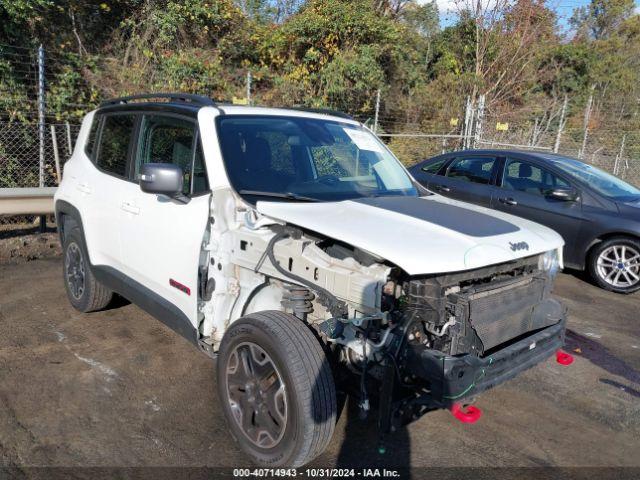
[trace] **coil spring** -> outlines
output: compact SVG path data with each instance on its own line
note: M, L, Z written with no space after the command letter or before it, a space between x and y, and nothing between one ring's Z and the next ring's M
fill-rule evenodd
M286 285L285 288L287 291L283 296L282 305L287 309L291 309L294 315L302 320L306 320L307 314L313 311L313 306L312 302L315 298L315 295L309 290L303 287L296 285Z

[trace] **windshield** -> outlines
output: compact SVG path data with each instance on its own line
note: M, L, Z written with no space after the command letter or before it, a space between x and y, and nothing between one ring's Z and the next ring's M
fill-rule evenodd
M298 199L332 201L371 196L418 195L412 181L398 161L375 136L362 127L337 121L321 120L295 117L242 115L217 117L218 129L224 162L232 186L241 194L257 197L263 196L285 199Z
M640 189L622 180L591 165L586 164L580 161L569 158L564 158L560 160L553 159L557 167L588 184L592 188L601 194L612 199L620 201L632 201L640 199Z

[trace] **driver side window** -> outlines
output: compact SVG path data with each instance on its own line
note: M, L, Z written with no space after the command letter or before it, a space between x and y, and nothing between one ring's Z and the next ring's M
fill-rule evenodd
M195 124L188 120L174 117L158 115L145 115L142 120L138 153L136 157L134 177L137 182L139 178L141 166L147 163L171 163L182 168L184 177L183 191L184 195L200 193L209 190L202 153L196 134L197 130Z
M507 189L525 192L536 195L545 195L548 191L558 187L569 187L568 183L547 170L528 163L513 159L507 159L503 176L502 187Z

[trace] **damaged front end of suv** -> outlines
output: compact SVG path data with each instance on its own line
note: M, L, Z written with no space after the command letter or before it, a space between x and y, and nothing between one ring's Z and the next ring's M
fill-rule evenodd
M387 267L385 281L373 285L364 278L360 301L370 295L376 295L369 302L359 303L342 300L310 280L293 274L280 266L279 260L271 253L276 242L292 237L309 240L299 228L285 227L275 234L268 255L282 273L297 284L285 287L282 304L285 309L315 328L334 356L340 385L358 400L363 416L376 406L381 435L386 434L434 409L451 409L461 420L470 421L475 417L459 411L459 406L473 403L475 396L554 355L564 343L566 309L549 294L559 267L558 249L495 265L445 274L409 275L399 267ZM356 248L326 239L312 243L335 262L350 262L368 270L385 267L384 262Z
M375 240L357 225L357 218L383 223L389 211L381 207L388 201L380 198L375 205L356 201L335 203L279 202L258 202L256 207L241 206L243 221L222 235L226 245L233 245L222 270L210 269L213 274L233 281L233 290L216 289L219 305L233 305L232 315L206 315L202 325L212 349L218 350L214 332L228 332L230 323L212 327L208 319L240 318L256 312L281 310L307 325L322 344L338 389L357 401L363 416L376 415L381 437L435 409L449 409L460 421L475 421L480 411L471 405L478 394L553 356L564 343L566 309L550 295L555 277L561 266L561 238L543 227L534 233L526 220L513 232L503 233L502 239L491 236L475 237L451 230L442 248L449 251L447 263L459 259L471 268L454 267L448 272L427 272L425 265L435 264L437 260L418 261L420 242L402 241L396 235L402 224L416 220L396 212L389 229L379 231ZM432 196L403 200L431 211L459 209L458 216L471 212L480 220L496 222L477 207ZM354 220L351 230L343 227L344 241L322 232L331 232L335 208ZM411 226L413 238L428 237L442 227L423 220ZM527 236L530 241L522 251L512 249L515 239ZM504 261L476 266L497 254ZM555 248L531 255L526 249L539 250L550 243ZM217 258L226 254L216 242L217 250L209 253ZM503 242L506 247L495 249L495 242ZM205 313L214 302L204 306Z
M381 380L387 391L393 392L393 399L381 410L380 423L384 431L392 430L432 409L445 408L456 411L457 404L470 404L476 395L511 378L551 356L564 344L565 310L550 294L554 272L546 267L556 254L549 252L498 265L458 273L421 277L402 277L388 285L386 304L391 305L390 317L399 332L387 355L393 365Z
M376 414L382 436L434 409L449 409L461 421L473 421L480 410L466 409L476 395L547 359L560 349L564 340L566 309L550 296L554 279L562 264L562 238L550 229L513 216L445 198L420 189L386 147L364 127L351 120L299 113L284 115L243 114L230 107L215 118L226 179L212 192L210 220L202 248L198 331L202 348L218 356L218 391L233 435L253 461L265 465L302 465L318 455L329 442L337 418L336 393L342 391L357 401L363 416Z

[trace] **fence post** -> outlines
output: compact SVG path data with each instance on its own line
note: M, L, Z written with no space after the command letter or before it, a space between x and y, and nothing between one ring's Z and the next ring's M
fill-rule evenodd
M65 121L66 132L67 148L68 156L70 157L73 153L73 148L71 134L71 130L70 125L68 121Z
M555 142L553 152L558 153L560 145L561 138L566 122L566 113L568 102L568 97L565 93L563 104L561 111Z
M623 157L624 150L626 139L626 133L625 133L622 138L621 142L620 149L615 159L613 170L613 174L616 175L618 174L618 170L619 164Z
M44 79L44 50L41 44L38 49L38 124L39 146L39 187L44 187L44 152L45 130L45 102Z
M38 61L38 125L39 147L39 186L40 188L44 187L44 152L45 130L45 101L44 56L44 49L41 43L38 48L38 53L37 57ZM40 215L40 232L44 233L46 230L46 215Z
M472 109L470 97L468 95L465 108L465 115L463 135L463 148L465 149L469 147L470 135L471 135L473 119L473 109Z
M375 111L374 119L373 132L377 134L379 116L380 98L380 89L378 89L377 92L376 96Z
M583 124L584 131L582 144L579 153L578 158L582 159L584 156L588 135L588 131L591 112L593 99L593 94L591 93L588 100L587 105L585 109L584 120L584 126ZM594 87L592 87L592 91L593 93Z
M50 126L51 132L51 136L53 149L56 173L57 180L58 186L61 181L61 173L59 153L55 127L52 123Z

